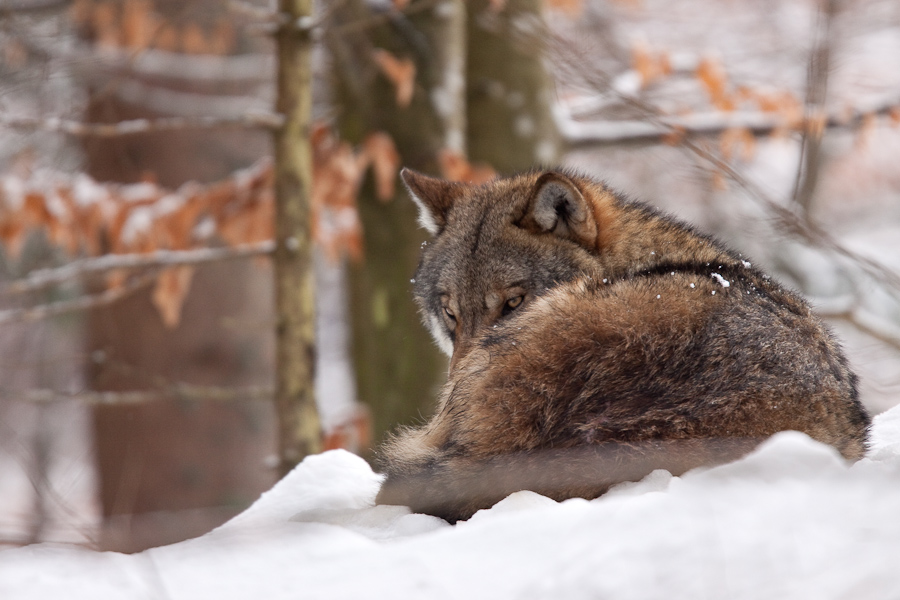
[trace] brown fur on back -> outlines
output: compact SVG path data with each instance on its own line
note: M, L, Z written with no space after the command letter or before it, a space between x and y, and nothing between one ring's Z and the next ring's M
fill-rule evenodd
M405 178L435 238L425 249L416 278L416 294L426 323L452 355L451 369L434 417L424 427L402 431L379 452L387 478L377 501L408 505L455 522L519 489L530 489L557 499L599 496L613 484L642 477L657 467L676 472L736 458L776 431L797 430L834 447L850 460L864 454L869 418L858 399L856 379L834 338L802 299L778 285L737 254L679 222L639 204L623 200L602 185L587 179L556 173L533 173L477 186L451 185L406 171Z

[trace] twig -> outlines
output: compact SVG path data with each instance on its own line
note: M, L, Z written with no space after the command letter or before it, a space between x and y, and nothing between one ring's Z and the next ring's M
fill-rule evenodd
M265 241L254 244L221 248L208 248L181 251L163 250L142 254L110 254L97 257L80 259L56 268L33 271L23 278L9 283L0 287L0 293L10 295L37 291L49 286L88 276L121 269L128 269L196 265L205 263L247 258L271 254L274 250L274 241Z
M37 404L50 404L74 400L93 406L126 405L142 404L166 398L197 401L233 402L238 401L270 401L274 395L274 388L267 386L253 386L241 388L230 388L194 385L183 383L177 383L166 387L152 390L117 391L85 391L69 393L45 389L34 389L23 392L18 399ZM12 392L7 392L3 395L10 396Z
M825 318L844 321L859 331L895 349L900 351L900 331L895 324L883 320L867 311L863 311L855 301L853 306L837 310L829 310L816 305L816 299L811 299L816 313Z
M258 22L269 22L275 20L277 13L269 9L260 7L259 5L250 3L245 0L227 0L227 6L228 10L236 15L247 17Z
M62 301L32 307L11 309L0 311L0 326L12 323L29 322L109 305L130 295L153 282L159 273L155 270L150 273L146 273L116 288L112 288L98 294L83 296L72 300Z
M281 115L262 111L248 113L235 117L167 117L152 119L138 119L121 121L116 123L88 123L56 118L17 117L0 114L0 127L23 130L37 130L64 134L76 137L89 137L110 138L144 133L194 128L211 128L242 127L272 129L280 129L284 120Z

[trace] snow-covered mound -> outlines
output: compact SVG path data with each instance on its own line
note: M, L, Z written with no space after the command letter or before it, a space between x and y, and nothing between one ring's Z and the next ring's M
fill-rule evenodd
M599 500L555 502L531 492L520 492L455 527L433 517L411 514L404 507L372 506L381 479L361 459L340 450L310 457L243 514L203 537L131 556L41 545L0 552L0 598L126 599L131 598L194 599L397 598L624 598L813 598L900 599L900 407L876 417L870 456L848 467L835 451L795 432L780 433L742 460L716 468L693 471L678 479L658 470L640 483L621 485Z

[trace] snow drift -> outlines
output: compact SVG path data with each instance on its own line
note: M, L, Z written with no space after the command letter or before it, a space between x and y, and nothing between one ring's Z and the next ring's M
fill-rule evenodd
M203 537L131 555L40 545L0 552L0 597L5 599L46 598L88 599L159 598L171 599L304 598L686 598L900 598L900 406L875 418L872 448L865 459L848 466L834 450L796 432L779 433L746 458L720 467L692 471L679 478L658 470L640 482L621 485L600 499L556 502L530 492L519 492L457 526L398 507L372 505L381 480L362 459L340 450L310 457L245 512Z

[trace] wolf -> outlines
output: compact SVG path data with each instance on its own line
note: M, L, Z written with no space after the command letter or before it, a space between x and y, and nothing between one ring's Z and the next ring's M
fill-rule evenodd
M401 504L455 523L519 490L528 489L557 500L574 497L595 498L619 482L638 480L658 468L677 475L695 467L722 463L739 457L776 432L795 429L837 449L849 461L865 454L870 418L859 399L857 381L837 341L802 298L775 282L745 257L681 221L625 197L594 179L563 171L536 171L475 185L446 181L404 169L401 176L432 239L424 244L413 290L425 324L450 358L448 378L433 416L424 426L402 430L377 451L377 461L386 478L376 500L379 504Z

